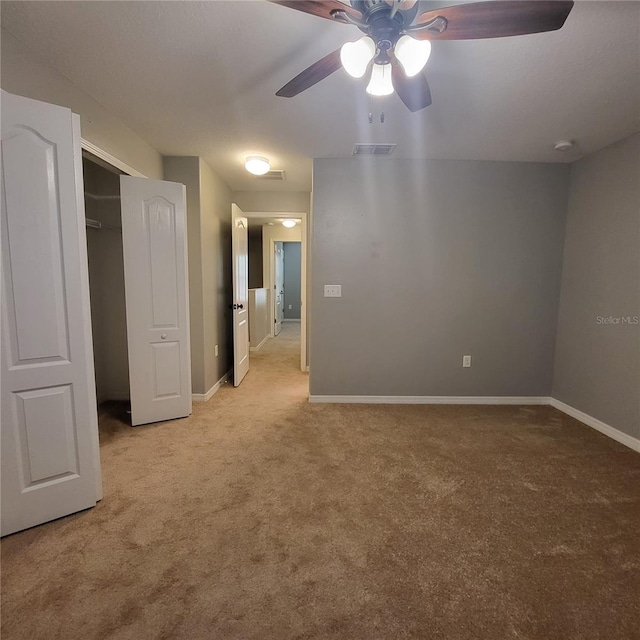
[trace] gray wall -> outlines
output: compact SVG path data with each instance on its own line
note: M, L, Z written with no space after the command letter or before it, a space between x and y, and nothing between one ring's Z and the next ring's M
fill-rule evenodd
M286 319L301 319L301 243L297 242L284 242L284 317Z
M87 228L87 236L93 345L96 381L96 391L98 403L108 400L122 400L130 397L123 256L119 176L84 158L83 165L86 217L103 223L103 229Z
M309 212L310 208L310 192L262 191L236 191L233 195L235 203L245 212L292 212L296 213Z
M194 393L205 394L232 366L232 337L231 316L228 307L232 299L231 280L231 191L210 167L198 157L164 157L164 179L185 184L187 196L187 222L189 277L191 355L192 369L192 388ZM215 345L219 345L219 356L215 356Z
M257 227L249 227L248 232L248 280L250 289L263 288L263 235L262 226Z
M201 200L201 233L203 289L204 335L204 389L209 390L232 367L233 361L232 334L232 313L228 307L232 302L231 210L232 192L223 180L211 169L207 163L200 159ZM219 356L215 356L215 344L219 344Z
M634 437L640 437L640 325L623 323L622 318L640 316L640 133L626 140L610 146L572 165L553 388L553 397Z
M317 395L444 395L549 396L551 389L569 175L569 166L549 164L354 158L314 160L313 255L310 392ZM323 284L342 284L342 299L323 298ZM473 367L462 369L462 355L472 355Z
M195 156L187 157L178 157L172 156L163 158L165 180L181 183L186 186L188 255L191 362L192 388L194 393L205 393L204 380L204 326L203 303L202 264L200 203L199 158Z
M1 47L1 64L0 83L3 89L15 94L67 107L81 116L82 137L139 171L149 178L162 179L162 158L159 152L140 137L90 96L82 91L68 79L50 66L47 60L40 59L6 30L2 28L0 37Z

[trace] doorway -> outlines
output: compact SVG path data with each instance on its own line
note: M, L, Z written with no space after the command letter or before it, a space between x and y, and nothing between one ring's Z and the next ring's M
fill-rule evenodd
M83 158L84 191L92 330L97 404L102 405L108 402L129 402L130 396L129 370L127 338L124 268L120 188L120 176L123 172L102 162L98 163L91 155L85 152Z
M260 350L268 340L276 338L288 324L297 324L301 371L308 372L306 305L307 293L307 213L269 213L243 212L248 221L248 251L250 346L251 351Z
M301 293L302 286L301 277L301 242L282 242L283 258L283 322L301 323L301 308L302 304Z

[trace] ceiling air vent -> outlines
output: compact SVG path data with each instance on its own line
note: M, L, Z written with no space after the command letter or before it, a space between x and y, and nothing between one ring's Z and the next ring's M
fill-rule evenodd
M355 156L390 156L397 145L395 144L359 144L354 145L353 154Z
M256 177L259 179L264 180L272 180L281 181L285 179L285 170L271 170L266 173Z

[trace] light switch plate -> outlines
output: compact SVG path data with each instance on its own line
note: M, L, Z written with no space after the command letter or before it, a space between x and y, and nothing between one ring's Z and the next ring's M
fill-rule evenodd
M324 285L324 297L341 297L341 285Z

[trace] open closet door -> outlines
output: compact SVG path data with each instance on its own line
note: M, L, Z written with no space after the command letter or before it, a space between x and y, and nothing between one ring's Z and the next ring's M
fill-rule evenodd
M248 279L248 236L247 219L241 209L236 205L232 203L232 267L233 289L233 335L234 357L234 387L238 386L249 371L249 358Z
M192 412L186 220L186 196L184 184L121 176L121 197L128 345L132 425L136 425L184 417Z
M100 468L90 315L88 273L82 177L79 118L68 109L2 92L2 233L1 436L2 536L91 507L101 498Z

